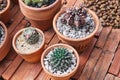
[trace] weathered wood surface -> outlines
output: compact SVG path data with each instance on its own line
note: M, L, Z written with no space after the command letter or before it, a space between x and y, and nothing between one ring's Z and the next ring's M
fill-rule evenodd
M84 52L79 54L80 58L80 63L79 68L75 75L72 78L76 80L120 80L120 40L120 29L113 29L112 27L108 27L102 28L102 26L96 34L95 37L92 42ZM41 66L40 62L35 64L32 64L25 61L18 55L16 53L13 49L12 46L10 51L4 60L0 62L0 80L2 78L6 80L50 80L50 78L46 75ZM20 11L19 6L14 4L12 4L11 7L11 19L12 23L10 23L7 25L9 34L11 39L12 39L14 35L18 30L23 28L27 25L28 21L25 18ZM60 41L52 28L49 30L44 32L46 41L45 42L46 45L45 46L47 47L56 43L60 43ZM79 6L83 0L67 0L67 4L62 7L73 6Z

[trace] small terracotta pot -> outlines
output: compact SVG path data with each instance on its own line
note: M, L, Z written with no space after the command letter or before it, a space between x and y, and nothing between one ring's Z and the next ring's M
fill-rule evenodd
M10 4L11 0L7 0L7 5L5 9L1 11L0 12L0 21L1 21L6 24L10 19Z
M13 47L17 54L21 56L24 60L31 63L35 63L39 61L42 53L44 49L45 39L43 32L39 29L35 28L43 37L43 40L40 46L40 48L34 51L32 51L29 53L27 53L27 54L20 51L16 48L16 40L19 35L25 30L23 29L19 30L15 35L13 38L12 43Z
M78 68L80 59L79 60L79 56L76 50L72 47L66 44L55 44L51 46L46 49L43 53L41 57L41 62L43 69L47 75L52 79L50 80L69 80L70 78L71 77L75 74ZM57 47L60 46L68 49L73 50L74 54L75 55L77 59L77 63L75 68L74 69L74 70L69 73L68 74L59 76L51 73L45 68L44 63L44 57L52 50L56 47Z
M24 0L19 0L20 8L23 14L28 18L32 25L33 26L34 26L42 30L46 30L50 28L52 25L52 20L55 14L60 10L62 2L62 0L57 0L52 4L46 7L42 8L36 8L28 6L22 1ZM50 24L51 25L46 25L46 24Z
M1 24L5 32L5 37L3 42L1 43L0 48L0 61L3 60L8 53L10 49L11 45L11 39L9 38L7 29L3 22L0 21L0 26Z
M54 18L53 23L54 32L55 31L58 37L62 42L70 45L74 47L80 52L85 50L86 48L91 42L92 41L95 34L98 30L100 25L100 24L99 20L97 16L92 10L88 9L85 10L89 11L87 12L93 16L95 23L95 30L89 35L87 37L76 39L69 38L63 35L58 31L56 23L59 16L63 14L64 12L65 14L65 9L62 9L59 13L58 12Z

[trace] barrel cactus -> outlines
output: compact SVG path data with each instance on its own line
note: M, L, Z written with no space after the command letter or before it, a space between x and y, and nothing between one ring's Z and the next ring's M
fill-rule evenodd
M23 31L23 35L25 39L28 44L34 44L38 42L39 40L39 33L38 32L35 28L29 27L27 28Z
M40 8L38 7L44 7L49 5L53 3L55 0L24 0L24 3L29 6L36 7Z
M58 71L64 72L64 71L68 70L71 66L72 65L75 63L72 61L73 55L72 56L73 52L70 52L68 49L60 47L58 47L53 50L53 54L51 54L51 57L49 63L50 61L50 66L51 66L53 70Z
M81 27L86 24L85 19L87 15L87 10L83 7L85 6L80 6L79 8L75 7L69 9L68 8L64 14L63 18L61 20L62 23L65 24L76 27Z

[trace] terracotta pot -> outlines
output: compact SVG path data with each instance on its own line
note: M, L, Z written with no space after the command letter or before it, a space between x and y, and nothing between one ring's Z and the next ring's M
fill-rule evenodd
M1 24L5 32L5 37L3 42L1 43L0 48L0 61L3 60L8 53L10 49L11 45L11 39L9 38L7 29L3 22L0 21L0 26Z
M34 26L42 30L46 30L50 28L52 25L52 23L51 23L54 16L60 9L61 7L62 0L57 0L52 4L46 7L42 8L36 8L28 6L25 4L24 4L23 0L19 0L20 8L22 12L29 20L32 24ZM46 24L50 24L51 25L46 25Z
M86 10L93 16L95 23L95 29L91 34L86 37L77 39L74 39L66 37L63 35L58 31L56 23L59 16L65 12L65 9L62 9L59 13L58 12L54 18L53 23L54 32L55 31L59 39L64 43L71 45L76 48L79 52L84 51L86 48L91 42L96 32L98 31L100 24L99 20L97 16L92 10L88 9Z
M10 19L10 2L12 1L8 0L7 1L7 5L5 9L1 11L0 12L0 21L1 21L6 24Z
M41 62L43 69L47 75L52 79L50 80L69 80L70 78L71 77L75 74L78 68L80 59L79 60L79 56L76 50L72 47L66 44L55 44L51 46L46 49L43 53L41 57ZM73 50L74 54L75 55L77 59L77 63L75 68L74 69L74 70L69 73L68 74L59 76L51 73L45 68L44 63L44 57L52 50L56 47L58 47L59 46L64 47L68 49Z
M13 38L12 44L14 49L18 55L19 55L26 61L31 63L35 63L39 61L42 53L44 49L45 39L43 32L39 29L35 28L40 34L41 32L42 37L43 35L43 40L40 46L40 48L34 51L32 51L29 53L27 53L27 54L20 51L16 48L16 40L19 35L21 35L21 33L25 30L23 29L19 30L15 35Z

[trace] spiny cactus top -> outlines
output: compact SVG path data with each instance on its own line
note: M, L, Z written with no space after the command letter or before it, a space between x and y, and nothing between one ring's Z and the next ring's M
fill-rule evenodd
M85 26L86 21L85 23L85 19L87 15L87 10L85 10L84 6L80 6L78 9L78 7L74 7L66 10L66 13L65 11L64 16L61 20L62 23L65 24L72 26L79 27L83 26L84 24Z
M57 0L24 0L24 3L29 6L40 8L40 7L44 7L48 6Z
M75 67L76 63L76 58L72 51L69 50L63 47L55 47L57 48L53 48L55 49L51 51L50 54L47 54L51 56L46 56L46 59L47 57L49 62L48 63L53 71L53 73L59 71L61 74L68 70L70 68L71 68L72 65L74 65Z
M26 42L30 44L34 44L38 42L39 38L39 34L37 30L35 28L30 27L26 28L23 32L23 36L25 37Z

